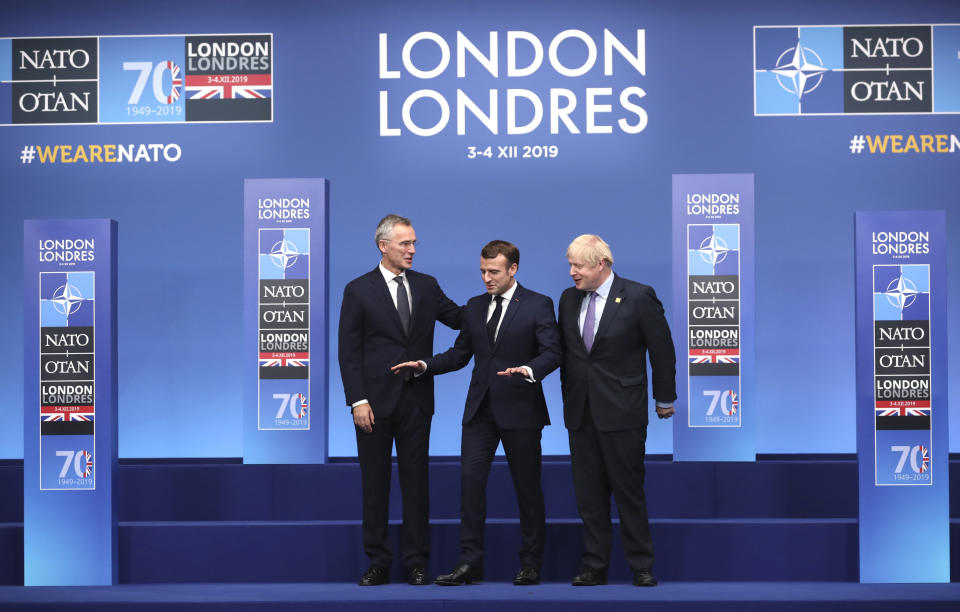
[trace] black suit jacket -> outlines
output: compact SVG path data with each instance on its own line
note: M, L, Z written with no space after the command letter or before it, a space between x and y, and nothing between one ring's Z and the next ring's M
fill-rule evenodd
M474 357L474 366L465 404L463 424L469 424L479 409L484 398L488 392L495 423L503 429L525 429L540 428L550 422L541 382L546 376L561 364L560 340L552 301L549 297L526 289L518 284L502 320L495 344L491 347L486 330L486 320L491 297L486 293L471 299L464 308L462 328L453 348L426 361L428 374L440 374L462 368ZM521 376L497 376L498 371L521 365L531 366L536 383L531 383Z
M653 397L659 402L671 402L676 399L674 346L661 303L652 288L615 275L600 321L591 352L587 353L578 325L579 312L586 292L571 287L563 292L559 306L559 322L563 342L564 358L561 370L565 424L568 429L580 429L588 397L595 425L599 431L614 431L642 427L648 423L646 357L649 352L653 383Z
M341 375L348 407L365 398L369 401L375 417L390 416L395 410L405 377L391 373L391 366L406 361L424 359L432 355L435 321L439 321L454 329L459 329L461 308L445 296L434 277L411 270L405 271L413 302L409 335L405 334L389 290L378 267L352 281L345 287L340 315L338 352ZM422 377L408 381L419 407L432 416L434 409L434 389L431 377Z

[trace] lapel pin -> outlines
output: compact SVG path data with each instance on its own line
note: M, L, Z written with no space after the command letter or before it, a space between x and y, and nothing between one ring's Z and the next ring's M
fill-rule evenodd
M618 304L621 302L621 298L620 297L616 297L618 298L615 298L615 303L619 303Z

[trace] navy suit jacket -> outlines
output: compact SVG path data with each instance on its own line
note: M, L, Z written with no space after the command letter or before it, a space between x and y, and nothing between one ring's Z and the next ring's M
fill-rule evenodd
M646 426L648 422L646 357L649 352L653 383L653 396L656 401L667 403L676 400L676 373L674 345L661 303L651 287L615 275L603 310L591 352L587 353L578 324L580 308L586 292L570 287L562 293L559 306L559 322L563 342L564 358L561 370L565 424L568 429L580 429L587 400L597 429L601 431L616 431Z
M474 366L465 404L463 424L468 424L476 414L488 392L496 426L506 429L524 429L541 428L550 422L541 382L546 376L561 364L560 338L552 301L549 297L526 289L518 284L502 320L495 345L491 346L486 331L486 322L491 296L486 293L471 299L464 308L461 331L452 348L425 361L428 374L440 374L462 368L474 357ZM498 376L497 372L519 365L528 365L533 371L535 383L531 383L521 376Z
M435 321L439 321L454 329L459 329L461 308L443 293L434 277L411 270L406 271L407 282L412 296L412 306L410 332L405 334L390 292L378 267L348 283L344 290L339 325L339 362L347 406L367 398L376 417L393 415L405 380L404 375L395 375L390 369L393 365L406 361L424 359L432 355ZM408 382L419 407L431 416L434 410L434 384L430 377L419 377Z

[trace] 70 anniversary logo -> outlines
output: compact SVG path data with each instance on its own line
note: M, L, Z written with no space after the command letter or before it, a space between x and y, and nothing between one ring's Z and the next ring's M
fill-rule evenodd
M0 39L0 125L273 121L273 34L225 34L221 35L27 38Z

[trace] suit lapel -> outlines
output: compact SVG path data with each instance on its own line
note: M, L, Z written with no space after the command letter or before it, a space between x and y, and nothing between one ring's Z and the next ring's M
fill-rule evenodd
M372 291L381 307L387 310L387 317L391 319L394 323L395 329L401 338L406 338L400 318L389 289L384 281L384 278L378 267L374 269L369 278L372 286ZM416 308L411 317L415 316ZM411 329L413 325L411 321ZM416 296L417 292L413 294Z
M616 317L622 305L623 299L624 285L619 277L615 275L603 309L597 332L594 341L594 349L598 341L602 339L611 325L611 323Z
M586 348L583 339L582 333L579 326L579 315L586 292L575 289L575 298L568 301L566 317L566 320L571 328L572 335L577 337L576 343L579 349L585 352Z
M411 330L416 329L432 328L434 321L425 319L429 310L426 306L426 302L428 297L428 293L421 282L422 278L414 272L408 270L406 275L408 280L408 284L412 294ZM399 314L397 318L399 321Z
M521 305L523 294L522 287L518 284L510 302L506 307L506 311L504 314L499 328L494 346L494 351L500 345L501 341L508 329L510 324Z

